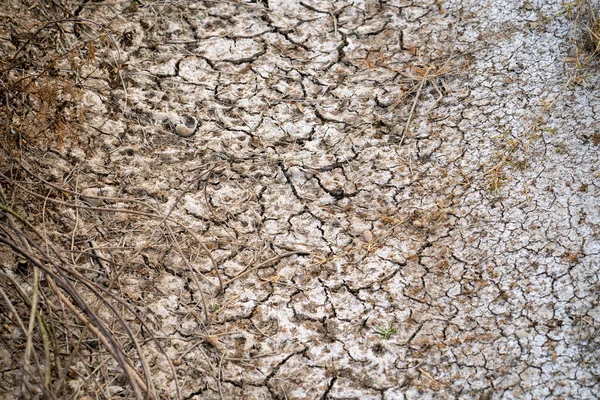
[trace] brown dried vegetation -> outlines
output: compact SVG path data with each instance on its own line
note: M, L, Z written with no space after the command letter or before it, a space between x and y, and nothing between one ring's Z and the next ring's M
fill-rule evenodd
M107 42L114 43L107 31L93 22L73 17L72 10L65 4L39 2L30 7L26 4L11 4L13 14L0 14L0 157L0 320L0 357L2 361L3 383L0 387L0 397L4 398L19 388L21 398L65 398L86 393L106 393L107 386L132 384L131 396L156 398L148 369L130 325L137 318L134 310L109 290L114 281L108 283L108 289L91 278L80 265L95 258L101 265L111 264L109 260L102 260L93 248L89 254L73 252L77 222L74 229L68 217L70 205L79 203L79 193L53 184L29 172L23 165L23 161L45 151L61 148L66 142L79 143L78 129L83 120L82 91L91 89L90 79L104 76L101 66L119 70L117 59L103 60ZM46 232L45 218L53 220L60 232ZM74 380L85 381L84 385L76 389L69 384Z

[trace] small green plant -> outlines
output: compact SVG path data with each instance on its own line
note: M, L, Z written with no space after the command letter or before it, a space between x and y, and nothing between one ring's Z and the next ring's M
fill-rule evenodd
M380 326L376 326L375 329L376 332L381 335L381 336L384 340L388 340L393 334L396 334L396 329L390 324L387 328Z

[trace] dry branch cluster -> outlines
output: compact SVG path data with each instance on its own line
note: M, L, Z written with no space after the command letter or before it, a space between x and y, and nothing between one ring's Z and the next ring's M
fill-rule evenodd
M93 217L94 207L82 203L76 191L62 191L47 181L39 180L46 190L46 196L40 196L43 188L22 176L22 170L10 176L2 174L2 187L12 194L8 199L3 189L0 193L1 224L0 241L3 246L2 263L0 292L3 302L2 319L9 333L3 339L9 362L14 369L16 379L24 372L22 392L30 396L42 395L46 398L60 398L74 389L88 392L105 393L108 386L121 387L130 382L137 397L143 397L146 392L153 392L152 383L141 376L138 370L143 370L146 377L150 376L149 367L143 356L138 338L140 328L144 338L152 339L151 329L124 298L116 286L122 266L116 263L114 258L105 258L94 242L82 243L82 235L78 233L78 226ZM45 232L46 220L63 220L64 232ZM108 218L116 228L125 229L132 222L131 218ZM143 216L143 212L106 208L107 212ZM69 381L78 382L76 388L66 386ZM43 227L41 231L33 224L39 224L39 216Z
M90 393L103 397L111 395L111 388L131 387L135 396L141 398L153 392L149 368L143 357L137 337L145 328L145 338L151 338L150 331L114 287L117 277L109 274L119 271L114 259L104 259L96 244L82 241L80 232L82 219L96 218L88 202L84 216L82 197L75 191L60 187L32 174L21 163L27 159L81 139L78 135L80 125L84 120L81 98L85 90L100 90L97 81L120 72L118 50L110 32L98 24L77 17L75 4L42 1L29 7L19 3L11 4L13 12L0 15L0 133L2 152L0 156L0 312L0 366L3 376L0 392L2 398L19 395L25 398L62 398ZM131 220L106 217L121 228L130 224Z

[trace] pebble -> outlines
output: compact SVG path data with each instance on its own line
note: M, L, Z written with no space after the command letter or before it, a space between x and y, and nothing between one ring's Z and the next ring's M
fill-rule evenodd
M528 336L528 332L524 330L517 330L516 332L515 330L515 335L520 339L526 338Z
M183 117L182 120L183 123L176 125L175 131L179 136L184 137L188 137L192 136L195 132L197 127L197 119L193 117L188 115Z
M99 189L97 188L87 188L82 190L81 195L81 199L85 201L94 207L100 207L104 204L102 199L98 199L94 197L87 197L90 196L100 196L101 194Z
M317 170L309 168L304 168L304 172L306 177L306 179L310 179L321 174Z

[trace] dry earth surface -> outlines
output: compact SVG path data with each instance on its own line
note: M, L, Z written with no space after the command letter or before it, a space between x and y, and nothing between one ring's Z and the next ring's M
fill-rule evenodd
M80 126L79 141L67 140L61 147L27 153L21 165L56 185L87 195L113 198L71 197L62 200L89 208L48 208L44 228L55 241L69 241L77 252L89 252L91 242L106 259L105 271L87 255L74 260L96 282L115 279L112 289L143 317L146 328L131 320L161 398L214 399L594 399L600 397L600 278L600 84L598 72L581 77L571 64L574 26L563 1L452 0L328 1L167 1L134 3L108 0L83 3L75 15L104 25L120 45L102 50L120 58L121 69L91 71L82 101L86 122ZM117 379L112 386L99 387L73 373L67 382L74 398L131 398L128 386ZM3 398L18 395L18 369L9 368L13 360L2 363ZM125 209L170 216L167 220L103 210ZM185 130L185 118L198 120L196 130ZM82 359L72 367L85 371ZM214 264L222 276L222 293ZM149 329L158 341L146 340ZM39 184L31 175L22 181ZM170 368L175 366L179 390Z

